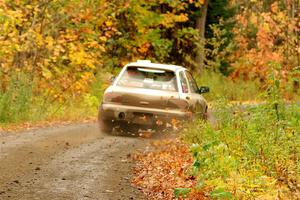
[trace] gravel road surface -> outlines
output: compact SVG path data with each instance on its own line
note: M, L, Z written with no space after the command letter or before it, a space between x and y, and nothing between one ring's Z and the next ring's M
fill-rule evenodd
M82 124L62 126L40 129L25 132L11 133L0 133L0 200L32 200L36 199L51 200L93 199L102 200L106 200L145 199L141 192L131 186L130 182L132 175L131 170L133 166L131 157L138 150L144 150L150 146L150 141L156 138L149 139L138 137L110 136L100 133L97 124L89 123L91 124Z

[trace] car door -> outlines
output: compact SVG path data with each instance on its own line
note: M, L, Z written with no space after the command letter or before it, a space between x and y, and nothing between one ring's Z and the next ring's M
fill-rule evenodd
M195 80L189 71L185 71L185 76L186 76L189 88L190 103L192 107L194 113L198 116L203 116L203 115L206 111L206 106L207 108L206 102L202 95L199 93L199 89Z
M185 74L183 70L181 72L180 70L178 74L179 80L179 85L180 85L179 89L180 95L180 99L181 99L187 102L188 104L188 110L192 111L193 109L192 104L193 104L191 100L190 91L188 83L188 81Z

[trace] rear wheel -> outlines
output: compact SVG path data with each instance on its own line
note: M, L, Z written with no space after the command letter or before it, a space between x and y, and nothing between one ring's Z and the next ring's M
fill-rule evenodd
M123 122L119 122L119 128L122 134L129 135L134 134L134 135L138 133L139 129L139 125L126 122L127 121L121 121Z
M113 130L114 126L114 124L112 120L107 120L103 119L101 112L101 110L99 110L98 116L98 120L100 131L107 134L111 134Z
M100 119L99 122L99 124L101 132L108 134L111 134L114 126L113 122L109 120L104 120Z

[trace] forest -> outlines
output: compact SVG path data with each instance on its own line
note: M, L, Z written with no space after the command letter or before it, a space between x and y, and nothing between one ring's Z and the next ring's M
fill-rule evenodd
M300 0L103 0L0 0L0 129L25 124L33 124L54 121L79 121L95 118L104 91L110 83L110 78L118 73L125 64L142 59L150 60L154 62L181 65L192 71L199 85L210 86L211 92L204 97L210 102L213 114L217 116L218 124L214 125L201 121L185 125L178 140L157 145L169 147L150 154L137 156L136 161L141 164L136 169L136 177L132 182L151 198L158 199L186 198L192 199L300 199L299 189L300 125ZM156 174L171 172L177 174L177 179L170 175L168 184ZM150 164L154 159L156 168ZM147 173L146 177L140 175Z
M299 32L299 0L273 0L255 1L215 0L210 1L200 0L117 0L113 1L103 0L55 0L31 1L23 0L13 1L0 1L0 18L2 26L0 28L0 123L14 123L64 117L65 115L74 116L74 109L95 107L101 98L101 94L110 74L116 74L126 63L140 59L148 59L156 62L182 65L195 72L199 78L203 78L203 84L214 85L219 94L231 96L231 100L249 100L268 87L268 76L274 72L281 80L285 100L291 100L299 96L299 65L300 61ZM219 86L223 81L230 89L226 93ZM93 114L92 109L87 114Z

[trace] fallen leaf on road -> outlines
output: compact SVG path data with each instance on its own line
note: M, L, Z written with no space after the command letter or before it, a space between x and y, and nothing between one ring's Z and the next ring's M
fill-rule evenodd
M136 163L134 170L135 177L132 182L138 189L142 190L145 195L150 199L164 199L162 200L174 199L174 188L195 188L197 183L195 179L191 179L189 173L189 168L193 162L188 146L184 144L177 140L162 140L160 141L154 141L152 144L154 150L149 152L149 151L132 156ZM210 199L206 197L204 191L195 191L191 190L192 196L193 197L189 199L197 200Z

